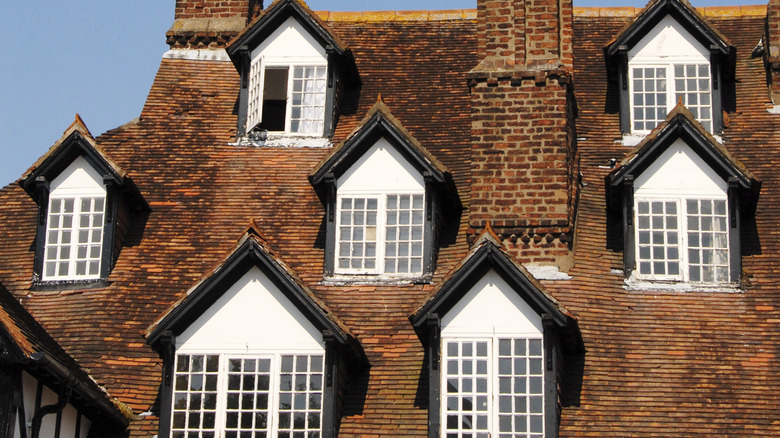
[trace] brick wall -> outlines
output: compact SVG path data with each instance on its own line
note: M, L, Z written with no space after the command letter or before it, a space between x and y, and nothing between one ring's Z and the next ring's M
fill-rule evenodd
M767 67L769 70L770 88L770 92L772 99L775 104L780 104L780 0L770 0L767 7L766 30L766 35L764 40L765 48L765 58Z
M481 62L470 74L472 117L472 180L469 223L472 235L479 233L489 221L506 246L524 263L554 264L566 269L569 263L576 195L578 171L574 127L575 105L571 85L572 51L572 6L570 0L479 0L478 5L479 35Z
M175 19L208 18L233 18L240 17L246 19L262 10L262 0L176 0L175 11Z

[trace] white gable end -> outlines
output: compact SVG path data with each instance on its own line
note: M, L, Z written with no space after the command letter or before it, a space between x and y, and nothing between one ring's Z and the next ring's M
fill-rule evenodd
M442 317L441 322L442 336L454 337L461 336L541 336L543 332L541 317L492 269L472 287L455 306Z
M323 336L265 275L258 268L253 267L221 296L215 303L176 339L177 353L198 352L253 352L272 351L281 353L289 351L301 352L308 351L321 353L324 348Z
M682 140L678 139L641 174L635 179L635 195L643 197L652 196L662 197L666 195L689 197L725 197L728 183L721 178Z
M101 175L81 156L76 159L63 171L54 179L50 185L50 192L54 195L60 196L73 195L105 195L105 190Z
M252 59L262 55L266 65L280 64L287 65L294 63L314 63L323 64L327 62L326 51L294 18L290 17L256 48L251 52Z
M709 62L709 52L679 23L672 17L667 15L628 52L628 62L635 62L650 63L657 62L667 64L671 62Z
M422 175L393 147L383 138L379 140L342 175L337 182L337 188L340 195L351 192L359 193L374 192L388 193L405 192L422 192L424 188L424 181Z

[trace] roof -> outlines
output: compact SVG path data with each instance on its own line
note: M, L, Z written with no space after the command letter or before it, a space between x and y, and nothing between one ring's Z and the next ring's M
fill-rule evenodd
M428 284L337 284L323 280L324 208L307 177L333 151L328 148L262 148L234 146L238 74L230 62L163 59L140 118L98 137L95 142L135 183L152 210L139 218L104 287L56 293L30 290L37 206L16 184L0 189L0 280L51 337L112 395L139 413L151 410L157 400L161 370L159 356L144 343L143 332L237 247L235 240L253 219L269 244L297 277L360 342L372 367L353 378L345 396L339 435L425 436L427 420L423 349L409 319L468 255L468 210L471 198L471 102L466 75L478 63L475 14L464 12L372 15L329 14L322 20L352 52L362 82L344 103L333 141L338 145L359 127L379 95L410 135L450 172L465 211L448 217L451 226L442 230L436 270ZM621 142L617 96L610 87L602 49L632 20L636 10L578 10L574 20L574 89L578 110L576 138L582 174L573 265L566 280L542 280L537 283L577 320L585 350L581 364L565 363L570 379L563 384L560 436L701 435L765 436L780 433L778 335L780 241L773 238L780 219L780 174L780 135L767 93L763 60L747 56L764 33L764 16L747 7L705 10L703 15L736 49L735 108L722 135L722 147L764 184L753 222L744 230L743 267L748 281L740 293L630 291L623 287L622 254L611 249L603 185L610 158L621 162L632 150ZM157 425L155 415L146 415L131 422L130 436L154 436Z

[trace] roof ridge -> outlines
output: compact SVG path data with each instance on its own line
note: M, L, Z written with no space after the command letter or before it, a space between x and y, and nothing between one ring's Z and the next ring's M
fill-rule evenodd
M693 7L697 12L705 17L713 18L724 17L755 16L765 16L767 11L766 4L759 4L755 5L741 5L719 6ZM573 7L573 13L575 17L636 17L645 7L628 7L616 6L614 7Z

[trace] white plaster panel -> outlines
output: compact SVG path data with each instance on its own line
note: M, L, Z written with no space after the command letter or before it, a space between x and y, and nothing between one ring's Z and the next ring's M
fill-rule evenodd
M56 414L51 414L43 417L41 423L40 432L39 437L54 437L56 429ZM41 406L44 406L56 404L58 400L58 395L46 386L44 386L42 391ZM30 413L30 417L32 420L32 413Z
M256 48L252 50L251 56L253 60L262 54L265 65L288 65L298 63L310 63L325 64L327 59L325 50L294 18L290 17Z
M310 351L321 352L324 348L323 336L265 275L258 268L254 267L232 286L202 315L176 339L177 353L213 352Z
M78 413L74 406L69 404L63 409L62 414L61 427L60 438L81 438L75 436L77 420Z
M86 438L88 437L91 426L91 422L87 417L83 416L81 418L81 423L80 436L77 438Z
M628 52L628 62L634 62L651 63L655 62L664 63L681 61L690 62L709 62L710 56L708 50L703 46L679 23L672 17L667 15Z
M102 181L102 176L81 156L76 159L50 183L50 191L52 195L60 196L75 195L105 195L105 188Z
M354 192L358 193L363 192L424 192L424 180L422 175L393 147L382 137L337 180L337 187L339 194Z
M473 288L446 314L441 318L442 336L454 337L461 336L481 336L508 335L541 336L543 332L541 317L492 269L475 284Z
M690 148L683 140L678 139L640 175L636 176L635 183L635 196L639 197L652 196L662 197L667 195L674 196L697 197L726 197L727 183L695 153Z

